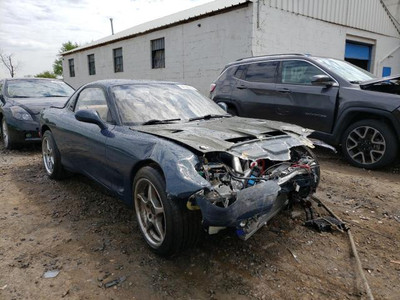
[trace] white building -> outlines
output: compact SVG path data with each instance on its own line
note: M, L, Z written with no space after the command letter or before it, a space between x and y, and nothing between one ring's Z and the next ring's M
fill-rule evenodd
M240 58L267 54L288 53L306 53L348 60L380 76L400 73L400 25L394 16L400 9L399 1L387 0L388 7L380 0L219 0L140 25L85 45L63 54L64 80L76 88L85 83L100 79L115 78L147 79L180 81L194 86L207 95L210 84L219 74L226 64Z

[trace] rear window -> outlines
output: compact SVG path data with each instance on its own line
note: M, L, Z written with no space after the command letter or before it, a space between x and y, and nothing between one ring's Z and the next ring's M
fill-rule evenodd
M257 82L271 83L275 83L276 79L277 69L279 62L275 61L271 62L266 62L251 64L248 67L245 78L246 81Z

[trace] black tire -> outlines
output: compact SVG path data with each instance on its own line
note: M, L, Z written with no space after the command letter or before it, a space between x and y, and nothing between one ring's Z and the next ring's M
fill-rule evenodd
M384 122L372 119L366 119L353 123L347 128L343 134L341 142L342 146L342 151L346 159L354 166L369 169L375 169L384 167L391 163L396 159L399 149L398 139L392 129L386 124Z
M168 200L165 190L165 180L158 170L147 165L138 171L133 183L133 199L136 213L135 214L143 237L146 242L155 253L159 255L169 257L195 245L198 241L202 232L201 223L201 216L199 211L191 211L186 208L184 201ZM149 190L153 195L149 197ZM147 187L151 185L150 189ZM153 198L153 200L148 199Z
M44 167L47 174L49 178L53 179L58 180L65 178L66 172L63 167L61 161L61 156L54 139L51 131L47 130L43 135L42 140L42 155Z
M17 145L14 141L14 138L12 134L9 130L8 125L5 118L3 116L1 124L1 135L3 142L4 148L9 150L14 149L18 146Z
M238 113L235 107L232 106L228 106L227 113L231 114L233 116L238 116Z

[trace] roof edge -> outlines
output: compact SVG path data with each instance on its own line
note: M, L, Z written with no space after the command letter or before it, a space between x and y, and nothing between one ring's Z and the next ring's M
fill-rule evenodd
M94 45L89 45L80 47L62 53L59 55L64 56L85 51L121 41L133 38L153 32L173 27L183 24L189 23L197 20L224 13L246 7L254 1L251 0L245 0L245 1L226 7L191 17L174 22L155 27L150 29L120 37L118 38L102 42ZM143 23L136 26L139 26L147 23ZM169 16L165 16L164 18Z

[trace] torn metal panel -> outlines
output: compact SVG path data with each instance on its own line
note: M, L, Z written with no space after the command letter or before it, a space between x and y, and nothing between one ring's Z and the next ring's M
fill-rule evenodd
M244 159L255 159L260 157L264 157L273 160L282 160L289 159L289 148L306 144L308 146L313 147L312 142L305 137L313 131L305 130L298 126L272 121L233 117L207 121L208 122L201 121L190 123L186 123L184 127L180 124L167 124L151 126L139 126L131 127L132 130L143 132L162 137L178 142L198 151L204 153L227 151L233 155L237 155Z

